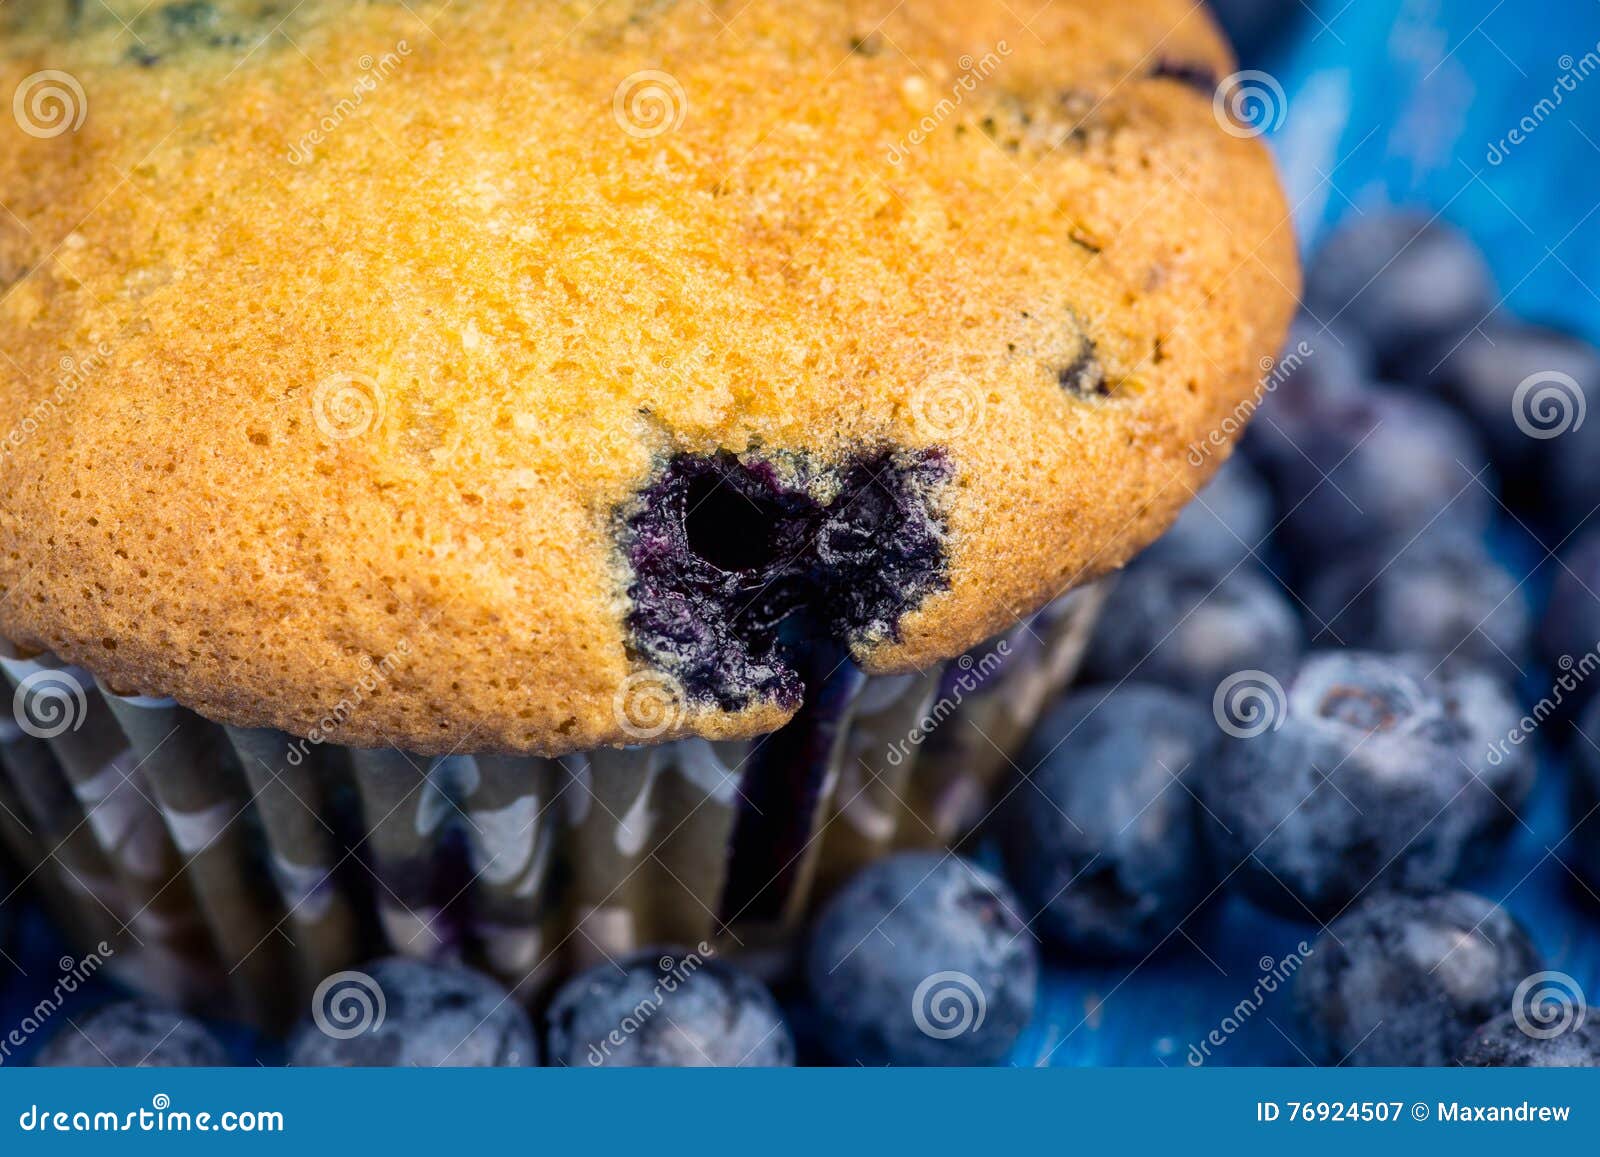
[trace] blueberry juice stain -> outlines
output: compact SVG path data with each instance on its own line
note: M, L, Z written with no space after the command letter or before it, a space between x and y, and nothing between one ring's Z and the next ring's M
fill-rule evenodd
M787 908L814 825L835 741L864 677L847 659L850 643L898 636L899 621L929 593L948 586L944 523L934 508L935 493L952 473L942 452L878 450L821 472L803 468L798 482L768 462L742 460L731 454L674 456L625 522L624 543L634 573L627 624L636 657L676 677L689 701L735 710L767 699L797 713L789 725L757 741L742 778L719 917L723 923L773 920Z

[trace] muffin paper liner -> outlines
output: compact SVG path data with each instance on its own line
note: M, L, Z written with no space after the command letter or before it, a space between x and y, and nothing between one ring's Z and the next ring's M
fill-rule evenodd
M0 649L14 711L0 722L0 838L71 938L87 949L110 945L108 967L135 989L277 1030L301 1016L322 979L383 953L468 961L491 972L527 1000L573 969L650 944L710 942L769 975L789 967L797 928L818 901L866 862L899 848L953 846L984 818L996 784L1045 701L1071 678L1103 596L1098 586L1073 591L1010 632L939 668L913 675L868 677L846 661L813 672L813 693L790 726L753 742L684 740L653 747L595 750L552 759L463 754L428 758L393 750L345 749L268 730L214 725L168 699L122 695L53 657Z

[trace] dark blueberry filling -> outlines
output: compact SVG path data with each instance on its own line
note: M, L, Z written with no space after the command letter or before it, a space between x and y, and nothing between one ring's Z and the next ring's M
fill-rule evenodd
M244 47L248 42L245 32L231 26L211 0L177 0L158 9L146 11L136 22L141 37L127 52L129 59L143 67L150 68L162 63L169 54L191 47L230 48Z
M1103 366L1098 357L1094 343L1085 336L1081 351L1070 364L1060 367L1057 371L1057 379L1060 386L1080 395L1095 395L1106 396L1110 393Z
M804 693L788 641L820 636L853 642L896 637L900 618L930 592L948 585L943 522L932 506L933 491L950 476L942 451L895 452L885 449L824 471L802 463L791 478L766 461L743 461L731 454L674 456L626 519L621 538L635 579L627 591L633 605L627 619L636 656L676 677L690 699L735 711L764 698L795 708Z
M1205 63L1161 58L1150 72L1151 78L1172 80L1209 96L1218 88L1219 80L1214 70Z
M866 677L835 648L824 645L813 648L801 661L810 693L793 722L759 741L741 785L737 820L729 843L728 872L719 915L725 926L744 920L775 920L786 910L802 872L806 848L817 829L817 811L834 754L835 741L844 725L850 704Z

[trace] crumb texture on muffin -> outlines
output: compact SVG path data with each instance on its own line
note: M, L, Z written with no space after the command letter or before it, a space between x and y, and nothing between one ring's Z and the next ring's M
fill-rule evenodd
M1207 15L1188 0L1055 0L1026 25L1002 0L786 0L404 4L112 0L0 9L0 92L16 94L0 149L0 636L78 661L120 691L172 695L210 718L306 733L342 703L330 740L346 744L552 753L639 740L625 702L641 677L670 684L669 716L648 738L749 736L776 727L795 710L799 688L783 647L792 613L835 634L870 672L908 671L957 654L1076 584L1119 565L1167 524L1224 452L1190 455L1245 400L1280 342L1298 282L1290 226L1266 149L1218 124L1209 81L1234 67ZM651 502L683 503L685 489L712 509L653 536L665 556L640 551L641 529L671 522Z

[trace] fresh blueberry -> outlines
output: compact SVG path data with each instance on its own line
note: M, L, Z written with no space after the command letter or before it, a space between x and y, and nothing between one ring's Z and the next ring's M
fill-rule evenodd
M554 1065L632 1067L781 1067L795 1064L795 1043L778 1007L766 987L743 971L692 951L652 949L618 961L598 964L566 982L556 994L545 1016L548 1062Z
M1544 615L1539 628L1539 648L1547 662L1563 671L1585 663L1600 647L1600 530L1591 530L1580 537L1563 553L1554 577ZM1563 713L1570 712L1575 704L1586 702L1594 693L1593 681L1581 679L1561 705Z
M1553 1032L1557 1026L1529 1023L1526 1029L1513 1011L1503 1012L1478 1029L1467 1041L1456 1058L1456 1064L1463 1067L1546 1067L1557 1068L1600 1067L1600 1021L1590 1017L1585 1007L1575 1004L1553 1010L1566 1024Z
M1380 387L1342 390L1321 399L1308 419L1280 429L1256 457L1273 486L1282 514L1280 532L1299 570L1307 572L1383 537L1412 536L1426 529L1456 525L1476 534L1487 527L1494 504L1495 483L1485 454L1471 425L1445 403Z
M983 1065L1005 1058L1032 1013L1039 964L1033 936L1020 920L1018 902L1001 880L949 853L901 853L868 865L828 902L814 926L806 954L806 978L831 1053L839 1062L869 1065Z
M915 453L879 452L838 468L820 469L807 462L744 461L730 454L676 456L626 513L621 537L634 574L627 620L634 650L642 659L676 677L693 700L736 711L764 698L795 708L801 700L800 676L781 645L780 629L791 616L810 617L809 631L852 643L895 637L900 620L929 593L947 585L943 522L935 510L934 493L950 474L939 450Z
M1207 709L1167 689L1130 683L1114 688L1087 688L1064 700L1045 716L1020 758L1026 780L1007 799L1001 839L1007 874L1043 935L1066 947L1106 957L1147 952L1172 934L1207 895L1215 881L1204 850L1197 803L1190 785L1210 759L1219 734Z
M1531 746L1509 741L1518 731L1522 710L1511 685L1495 668L1457 658L1442 662L1416 654L1394 655L1393 661L1426 688L1438 701L1442 715L1431 727L1432 736L1446 746L1472 779L1462 797L1449 803L1452 810L1476 808L1478 815L1470 821L1474 835L1466 841L1462 859L1463 872L1491 864L1507 835L1521 823L1520 816L1534 786L1537 762Z
M1582 426L1554 438L1534 436L1560 427L1565 416L1576 425L1579 405L1586 414L1591 402L1600 405L1600 351L1582 340L1554 329L1498 319L1461 338L1418 349L1400 372L1403 379L1437 391L1471 417L1508 482L1525 469L1544 475L1543 462L1579 433ZM1564 375L1576 382L1578 390L1540 396L1541 381L1524 387L1524 382L1547 375ZM1585 490L1595 494L1595 485Z
M1335 560L1308 581L1305 599L1313 621L1322 627L1314 642L1376 650L1417 652L1439 660L1452 657L1492 665L1511 678L1520 674L1531 646L1532 613L1517 579L1493 558L1479 537L1450 528L1418 537L1383 541L1342 560Z
M1334 921L1318 938L1295 980L1295 1007L1307 1029L1305 1048L1314 1063L1368 1066L1438 1066L1448 1064L1477 1027L1509 1007L1518 984L1541 968L1539 955L1521 926L1507 912L1480 896L1458 891L1423 893L1379 893Z
M1258 903L1290 915L1329 916L1373 886L1436 887L1452 880L1470 846L1504 827L1507 807L1516 808L1526 793L1525 768L1516 762L1490 777L1485 730L1508 724L1515 709L1483 688L1480 674L1438 675L1426 685L1415 676L1413 662L1352 650L1309 655L1286 690L1256 677L1219 688L1213 705L1219 722L1227 732L1211 773L1200 780L1209 810L1206 828L1222 871L1237 870L1236 880ZM1479 721L1462 717L1480 709L1487 714Z
M1268 575L1252 567L1242 567L1219 576L1209 570L1140 561L1130 566L1113 587L1086 654L1083 667L1087 678L1109 682L1135 678L1209 699L1222 679L1241 669L1259 669L1283 676L1290 670L1304 645L1302 625L1291 603Z
M1337 230L1317 251L1307 271L1304 297L1309 313L1327 323L1342 323L1365 334L1373 344L1382 365L1421 343L1464 333L1491 317L1498 299L1494 281L1482 253L1464 234L1439 220L1405 212L1382 212L1362 216Z
M1220 575L1262 551L1273 527L1273 499L1263 480L1241 455L1228 460L1193 498L1167 532L1140 555L1141 561L1175 564Z
M225 1048L199 1020L146 999L132 999L104 1005L74 1023L65 1025L39 1053L35 1064L44 1067L215 1067L229 1064Z
M539 1063L536 1043L528 1015L501 986L483 974L461 966L436 964L391 956L374 962L357 972L338 974L319 988L313 1013L291 1036L288 1049L289 1065L306 1067L520 1067Z

